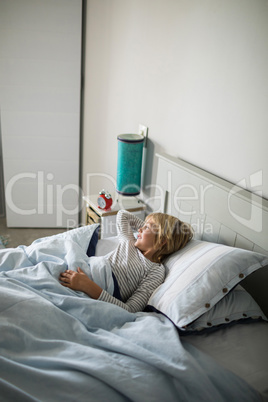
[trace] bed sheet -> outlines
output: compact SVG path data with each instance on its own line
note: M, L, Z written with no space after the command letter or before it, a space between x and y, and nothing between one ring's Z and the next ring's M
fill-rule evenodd
M264 400L268 401L268 322L251 322L239 323L219 328L214 331L201 332L198 334L185 336L181 338L183 344L190 343L216 360L220 364L241 377L262 394Z
M261 400L259 393L238 376L219 365L212 359L189 343L182 343L176 329L170 321L162 315L154 313L130 313L115 305L91 299L80 292L73 291L60 285L58 279L59 272L78 262L86 266L88 244L90 237L89 228L81 228L66 234L54 236L36 241L31 246L0 250L0 401L7 401L90 401L176 401L217 401L242 400L246 402L256 402Z

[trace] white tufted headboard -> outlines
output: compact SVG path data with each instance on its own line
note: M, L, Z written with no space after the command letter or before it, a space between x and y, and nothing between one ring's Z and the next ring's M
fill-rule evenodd
M252 193L180 159L164 154L156 154L158 161L158 167L156 184L157 190L160 194L161 205L158 207L161 211L171 214L191 224L195 231L195 238L203 240L225 244L231 246L252 250L268 255L268 201L256 193ZM264 268L251 275L244 283L244 286L260 304L267 315L268 309L268 300L267 296L268 284L268 269ZM258 177L253 177L258 185Z

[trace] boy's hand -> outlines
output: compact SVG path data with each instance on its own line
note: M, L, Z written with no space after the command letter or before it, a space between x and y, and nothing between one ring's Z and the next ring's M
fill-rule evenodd
M71 270L67 270L64 272L60 274L60 280L62 285L66 287L68 287L74 290L76 290L83 291L84 281L86 281L87 276L78 266L78 271L76 272Z
M72 290L82 291L92 298L97 299L98 299L102 291L102 289L95 283L82 271L80 267L79 266L77 271L67 270L66 271L61 273L59 279L62 285L69 288L74 289Z

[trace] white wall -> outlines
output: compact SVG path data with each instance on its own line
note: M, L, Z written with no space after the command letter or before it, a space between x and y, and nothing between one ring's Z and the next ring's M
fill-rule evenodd
M117 135L126 132L137 132L139 122L149 127L150 144L146 183L154 182L156 171L156 161L152 159L155 152L163 151L181 158L235 183L245 179L243 187L250 188L249 176L261 170L263 174L261 191L268 198L268 169L267 146L268 120L268 84L267 80L268 62L268 0L261 0L87 0L86 65L83 176L83 192L96 192L103 186L110 187L103 179L87 180L87 174L100 173L116 178L117 152Z

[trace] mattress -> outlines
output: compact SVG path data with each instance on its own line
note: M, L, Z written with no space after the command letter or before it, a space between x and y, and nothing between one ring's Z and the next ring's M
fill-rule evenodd
M268 322L257 322L237 323L233 325L220 328L212 332L201 332L198 334L187 335L183 337L183 342L189 342L197 348L212 357L220 364L231 371L235 373L260 392L263 397L264 401L268 401Z

